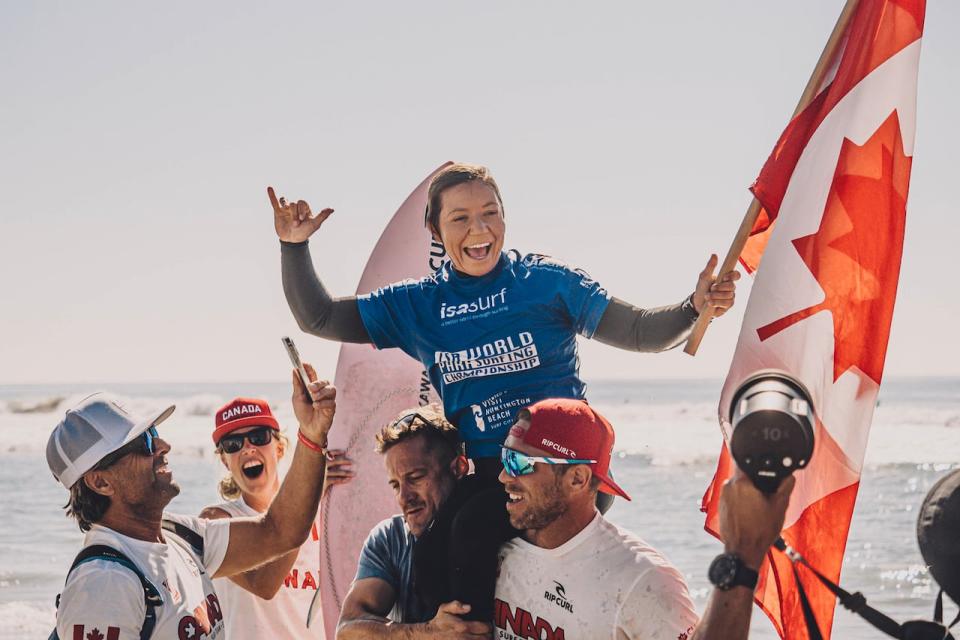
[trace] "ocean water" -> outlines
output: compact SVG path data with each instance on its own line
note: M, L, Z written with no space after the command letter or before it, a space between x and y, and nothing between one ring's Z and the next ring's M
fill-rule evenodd
M238 394L269 398L282 424L293 424L288 388L282 384L250 384L49 385L0 387L0 571L0 638L45 638L54 621L54 597L62 586L65 573L82 540L82 533L62 514L67 492L51 477L43 457L47 437L65 409L93 390L108 389L124 397L133 412L156 408L166 403L178 404L177 413L161 427L163 435L172 445L171 466L182 490L169 510L190 514L217 500L215 485L221 474L209 437L214 409ZM861 591L872 605L899 621L931 617L936 589L920 557L915 536L917 509L933 481L960 464L960 378L885 380L875 415L861 486L845 556L841 582L849 591ZM619 499L607 516L658 547L684 573L700 612L710 591L705 569L721 545L704 531L699 501L712 476L721 440L715 412L721 381L695 381L593 382L589 388L591 401L617 428L618 446L614 468L619 482L635 499L630 503ZM881 637L872 627L840 607L836 616L833 638L856 639ZM752 638L776 638L771 626L759 609L754 614Z

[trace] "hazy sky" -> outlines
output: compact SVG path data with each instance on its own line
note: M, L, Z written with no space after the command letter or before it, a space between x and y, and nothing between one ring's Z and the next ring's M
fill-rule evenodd
M509 247L552 254L587 270L617 296L643 306L674 302L687 295L710 252L724 253L750 199L746 190L784 127L840 10L842 0L687 2L633 2L598 3L515 2L266 3L238 2L5 2L0 9L0 141L0 213L3 223L0 239L0 382L284 380L287 366L278 336L299 334L284 301L279 278L279 253L264 187L338 210L311 243L317 268L333 293L351 294L384 224L416 183L448 158L490 165L505 195ZM918 121L903 266L885 375L960 374L960 341L952 329L960 312L955 263L957 239L956 172L960 2L929 0L920 71ZM742 285L739 308L714 323L696 359L678 352L644 357L588 342L581 351L584 377L722 377L729 363L749 287ZM300 352L332 376L338 346L302 335Z

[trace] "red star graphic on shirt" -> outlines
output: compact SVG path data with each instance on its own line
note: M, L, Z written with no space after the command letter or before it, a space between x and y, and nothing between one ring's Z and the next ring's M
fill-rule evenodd
M757 330L760 341L765 340L806 318L827 310L832 314L834 333L834 381L854 365L879 385L881 379L895 299L902 252L906 203L912 158L904 155L898 117L895 110L861 147L846 139L842 144L834 177L818 231L814 234L794 239L793 245L824 291L824 301L792 313Z

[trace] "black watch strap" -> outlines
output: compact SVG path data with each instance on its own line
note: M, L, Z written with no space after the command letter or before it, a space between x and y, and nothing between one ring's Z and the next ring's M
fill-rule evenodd
M758 572L746 566L740 557L732 553L725 553L716 557L711 564L708 573L709 580L713 585L722 590L728 590L737 586L743 586L752 590L756 587L758 580Z

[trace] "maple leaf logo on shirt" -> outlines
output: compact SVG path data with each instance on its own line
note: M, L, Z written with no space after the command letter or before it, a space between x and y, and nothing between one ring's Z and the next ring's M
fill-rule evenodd
M104 640L103 634L99 632L98 628L94 628L93 630L86 635L86 640Z
M907 195L912 158L904 155L898 114L894 111L861 147L844 138L818 232L792 240L794 247L824 291L824 301L792 313L757 330L760 340L764 341L800 321L822 311L828 311L832 314L834 333L834 381L854 365L879 385L881 380L894 304L901 260Z

